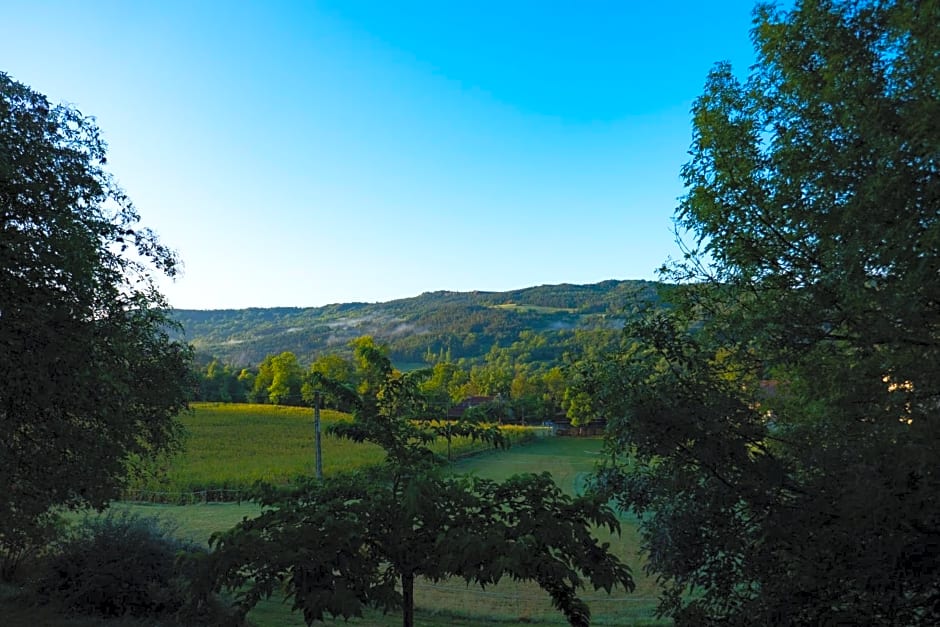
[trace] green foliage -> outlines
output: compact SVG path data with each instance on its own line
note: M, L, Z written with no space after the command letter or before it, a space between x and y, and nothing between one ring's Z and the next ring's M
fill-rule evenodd
M315 399L311 397L317 392L321 393L322 407L329 407L342 411L351 411L355 404L355 396L351 393L358 385L358 377L353 362L333 353L319 356L311 365L305 377L302 389L302 397L308 405L313 406Z
M837 2L799 1L791 12L760 7L754 32L760 60L746 81L738 81L726 64L716 67L694 109L695 136L691 161L682 172L689 190L677 214L679 225L694 233L696 245L672 276L700 281L673 291L676 308L629 327L622 346L585 375L584 388L611 422L610 462L598 480L627 507L641 515L650 568L668 584L661 609L682 624L819 624L930 625L940 621L940 478L937 474L940 342L940 177L940 63L940 5L936 2Z
M245 611L285 586L292 593L294 609L302 611L307 624L330 617L360 616L367 605L387 610L403 607L416 575L434 581L454 576L485 586L498 583L503 576L516 581L532 580L545 589L572 625L588 625L591 611L576 593L588 579L596 589L610 590L617 586L634 587L628 569L591 536L591 525L619 531L619 524L611 511L593 498L564 495L547 474L516 476L502 483L476 478L444 478L426 475L405 484L391 486L354 476L341 477L323 484L312 483L287 492L267 491L259 498L265 512L212 539L216 549L213 567L226 587L239 590L239 601ZM405 599L395 586L398 580L406 582Z
M56 538L62 525L62 519L56 512L48 510L38 515L27 509L25 512L14 511L4 522L0 538L0 581L11 581L21 565L29 559L41 553L46 546Z
M469 424L480 423L494 423L501 422L509 417L509 407L506 403L496 400L492 400L471 407L466 410L461 417L461 421Z
M553 419L565 413L571 404L563 401L570 383L568 375L571 366L614 345L617 333L612 327L568 332L559 335L523 329L507 347L495 342L477 364L463 358L458 362L449 361L450 350L441 352L440 360L429 352L429 361L434 364L430 371L421 375L420 389L427 413L442 416L455 404L473 396L498 397L503 403L498 420L537 423ZM369 399L392 366L391 351L387 345L378 345L372 336L361 336L348 342L353 354L348 358L334 352L318 357L306 373L298 374L297 358L291 353L266 356L257 369L246 368L233 380L234 368L203 357L206 367L197 369L198 386L195 400L223 401L244 395L253 402L312 406L319 395L321 406L352 412L358 400ZM379 350L384 361L376 371L364 357L367 352ZM279 380L288 384L275 383L275 375L279 364L289 364ZM404 370L422 370L420 364L409 364ZM588 411L579 419L589 421ZM587 407L582 401L577 407Z
M237 589L243 612L284 587L308 624L328 616L348 618L361 615L363 607L402 608L404 627L413 626L415 577L435 581L456 576L485 587L503 578L537 581L573 625L588 625L591 612L577 594L585 578L597 588L634 587L629 570L590 534L591 525L619 531L617 519L604 502L595 497L568 497L545 475L518 476L502 483L440 475L438 458L428 446L440 436L461 428L463 433L501 446L505 439L494 425L431 422L426 418L427 404L419 389L429 372L402 373L393 369L383 348L367 337L356 343L356 360L363 377L354 422L331 425L331 432L356 441L377 443L386 453L381 472L339 476L323 483L309 482L287 492L264 487L257 498L265 510L257 519L247 519L228 533L215 536L207 589Z
M188 623L197 620L203 624L223 618L218 603L206 604L198 614L185 614L190 601L188 574L181 569L178 558L181 553L206 552L202 548L180 542L172 537L172 530L162 522L125 513L108 513L104 515L87 517L60 543L46 560L35 584L37 593L44 603L53 603L67 612L104 617L133 616L186 618Z
M468 381L468 373L454 363L447 361L440 361L435 363L429 376L421 385L421 391L435 409L443 415L452 404L459 402L463 397L459 388Z
M0 72L0 350L0 481L5 495L0 501L0 559L8 564L23 552L22 539L34 542L51 507L102 506L118 493L132 459L147 458L172 450L179 436L176 414L184 408L189 386L190 349L167 335L173 324L153 283L152 272L175 273L176 258L148 229L139 226L136 209L104 169L106 147L93 120L71 107L53 105L37 93Z
M301 396L301 389L303 373L295 355L290 352L284 352L272 358L271 362L271 382L267 390L269 400L273 405L297 403Z
M301 370L295 355L288 351L275 355L269 355L259 364L257 372L252 380L252 387L247 397L250 401L256 403L269 403L277 405L286 404L299 404L301 395Z
M252 387L242 375L247 375L246 371L238 372L229 364L224 364L217 359L212 359L203 366L194 363L194 374L197 384L192 400L197 401L236 402L240 403L247 401L247 393ZM253 385L253 376L251 381Z

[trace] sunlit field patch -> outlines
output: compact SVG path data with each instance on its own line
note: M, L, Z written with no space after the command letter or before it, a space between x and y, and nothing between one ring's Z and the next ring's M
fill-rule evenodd
M249 404L195 403L180 417L186 433L183 451L157 464L147 476L132 483L125 492L123 500L178 503L239 500L252 485L259 481L285 485L300 476L315 475L315 444L314 411L307 408ZM323 409L321 416L323 467L325 476L378 464L384 459L384 453L379 447L334 437L326 433L328 425L353 419L349 414ZM464 438L454 438L451 444L452 456L459 457L486 449L489 445ZM518 442L534 436L535 430L522 427L504 427L504 433L511 441ZM431 448L445 456L447 443L441 439Z

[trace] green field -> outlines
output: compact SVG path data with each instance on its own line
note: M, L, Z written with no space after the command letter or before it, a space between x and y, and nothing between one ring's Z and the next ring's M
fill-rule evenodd
M520 312L530 312L542 314L565 313L573 314L579 311L575 308L563 308L543 306L533 305L523 305L512 303L503 303L505 304L492 305L491 308L505 310L510 310Z
M417 624L426 627L499 623L504 625L543 624L565 624L561 614L552 608L546 594L533 584L517 584L508 580L484 591L476 587L468 587L460 580L439 583L419 582L416 586ZM598 457L601 440L586 438L544 438L504 451L483 453L455 462L455 471L497 479L503 479L516 473L550 471L563 489L572 492L579 490ZM632 625L661 624L651 618L656 602L657 589L654 581L643 576L642 563L637 555L638 540L633 519L623 520L623 536L604 536L603 540L611 543L612 549L630 564L637 582L637 590L629 595L620 590L609 596L602 592L585 591L597 625ZM115 506L169 519L178 526L179 535L203 543L213 531L226 529L240 520L257 512L257 505L243 503L209 503L189 506L123 504ZM250 616L257 627L301 626L304 622L282 602L273 600L260 605ZM400 616L374 613L350 623L363 626L400 624Z
M241 404L193 403L190 411L180 417L186 432L184 451L152 468L152 473L133 482L125 492L123 500L153 502L185 503L238 500L257 480L284 485L296 477L315 475L315 440L313 410L308 408ZM381 462L385 453L377 446L357 443L327 435L325 431L330 424L351 419L348 414L326 410L321 412L323 467L326 476ZM458 437L452 444L453 454L459 456L486 449L486 445ZM508 427L503 432L513 441L533 437L534 431ZM440 441L434 448L443 455L446 450L446 442Z
M542 439L534 443L512 448L506 452L487 453L458 461L454 471L501 480L518 473L550 471L558 486L570 493L580 491L598 459L602 443L600 438L569 438L558 437ZM461 580L443 584L425 585L415 592L418 606L430 614L442 608L463 615L473 615L487 617L482 622L493 620L524 623L531 622L565 624L561 616L551 605L546 594L534 584L517 584L507 580L484 592L476 588L468 588ZM603 533L599 537L611 545L611 550L631 565L637 585L636 591L628 594L621 590L609 595L601 591L586 591L583 596L589 600L593 615L592 625L613 625L660 624L652 619L652 611L657 605L658 588L654 580L643 575L642 563L637 553L639 542L635 521L630 517L622 519L623 533L619 536Z
M243 489L258 479L282 484L301 474L310 475L314 473L312 410L269 406L196 404L183 421L187 431L187 448L168 462L163 483L139 486L138 499L145 490L152 490L148 503L115 503L113 507L168 520L181 538L205 544L212 533L228 529L245 517L257 515L259 506L245 502L220 502L211 496L186 505L170 504L182 501L177 493L198 490ZM416 582L416 624L425 627L490 624L512 625L541 624L564 625L563 616L552 607L546 593L533 584L518 584L507 580L485 590L467 586L463 581L429 582ZM581 438L532 437L530 430L527 441L517 441L508 451L480 450L480 445L462 441L454 448L466 456L453 463L455 471L500 480L519 473L550 471L561 488L571 493L579 491L598 458L601 446L601 439ZM587 590L583 594L593 610L595 625L638 625L664 624L651 618L658 591L655 582L643 575L641 560L637 556L638 541L634 519L624 518L622 536L601 535L632 568L638 587L632 595L618 590L613 595ZM380 449L324 436L324 470L328 474L376 463L383 457ZM259 604L249 617L256 627L300 627L304 621L281 600L273 599ZM364 627L400 625L400 615L373 612L350 623ZM348 415L323 411L323 423L349 419ZM88 625L87 621L60 622L50 613L45 621L51 625ZM10 625L32 625L28 608ZM517 440L525 435L514 431Z

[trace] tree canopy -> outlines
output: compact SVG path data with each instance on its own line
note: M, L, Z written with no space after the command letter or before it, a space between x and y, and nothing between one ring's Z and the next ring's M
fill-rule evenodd
M174 275L178 260L148 229L141 227L134 206L104 168L106 148L95 122L72 107L51 104L42 96L0 72L0 486L0 553L10 566L27 549L51 507L103 506L113 496L135 460L168 451L177 440L176 414L185 407L190 351L186 346L169 338L165 303L152 281L154 271Z
M367 336L356 343L355 356L360 370L369 374L360 385L354 422L333 425L333 434L380 445L387 454L380 471L337 477L321 483L307 480L288 490L263 487L257 497L266 510L211 540L216 549L206 562L207 589L234 588L245 612L278 589L286 589L308 624L329 616L359 616L366 605L388 610L402 607L404 627L413 625L415 579L421 577L434 581L456 576L485 587L505 577L538 582L573 625L588 625L591 611L577 593L587 582L609 591L615 586L634 587L628 568L592 535L595 526L619 532L619 521L600 495L572 496L563 493L547 475L520 475L503 482L446 475L427 445L436 438L459 434L498 443L503 440L496 426L481 424L447 424L428 419L428 404L419 385L430 373L402 373L392 368L384 348Z
M682 624L936 624L940 617L940 478L937 473L940 430L940 33L940 2L909 0L852 2L805 0L786 11L763 5L756 10L753 35L759 61L742 81L726 63L715 67L694 107L692 157L682 172L688 190L676 213L678 226L693 236L685 259L667 269L670 277L688 282L671 294L675 309L657 312L627 329L622 346L585 374L584 388L591 393L595 408L611 420L609 443L612 459L597 481L641 516L649 565L668 584L661 609Z

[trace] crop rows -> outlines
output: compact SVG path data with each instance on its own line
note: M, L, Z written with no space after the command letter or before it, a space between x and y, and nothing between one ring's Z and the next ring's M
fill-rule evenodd
M180 417L186 434L182 452L155 464L128 485L123 496L124 500L187 503L199 501L239 501L257 481L284 485L301 476L312 476L315 471L315 440L313 410L306 408L243 404L195 403L189 412ZM324 475L328 476L381 463L385 453L375 445L357 443L327 435L326 430L330 424L352 420L348 414L324 409L321 413L323 464ZM465 438L455 438L451 444L452 456L461 457L485 449L488 445ZM510 442L519 442L534 437L535 430L521 427L502 427ZM440 454L446 454L447 444L442 439L431 447Z

